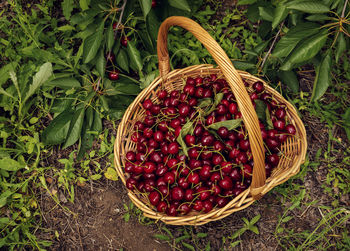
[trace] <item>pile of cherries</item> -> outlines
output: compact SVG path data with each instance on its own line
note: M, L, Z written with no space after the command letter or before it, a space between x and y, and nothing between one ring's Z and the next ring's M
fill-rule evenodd
M157 211L172 216L185 215L192 211L207 213L216 207L223 208L228 202L248 188L251 183L254 164L247 132L241 120L242 116L232 92L226 81L213 74L208 77L187 78L183 89L169 92L163 89L157 91L157 102L150 99L144 100L142 104L146 114L144 120L136 122L130 139L137 144L135 151L128 151L125 156L125 171L128 175L126 182L127 188L147 196L150 204L155 207ZM258 102L265 104L268 121L259 121L261 132L265 147L265 170L268 177L279 162L281 153L280 146L288 137L296 133L295 127L289 123L286 113L286 105L278 102L266 91L262 82L259 81L251 84L245 83L254 107L256 107ZM228 125L231 121L241 122L234 130ZM212 125L218 123L225 126L216 127Z

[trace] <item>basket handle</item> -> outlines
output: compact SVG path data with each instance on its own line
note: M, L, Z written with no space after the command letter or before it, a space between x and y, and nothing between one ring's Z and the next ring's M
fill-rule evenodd
M159 64L159 71L161 77L165 76L170 70L169 57L167 46L167 41L168 31L171 26L179 26L189 31L203 44L212 56L220 68L224 75L236 98L238 106L242 114L244 124L248 132L254 164L252 181L251 186L251 193L254 199L258 199L262 197L261 192L266 181L265 166L265 160L264 147L260 128L258 118L244 84L239 74L226 54L220 46L199 24L188 18L178 16L174 16L166 19L160 26L158 34L157 49Z

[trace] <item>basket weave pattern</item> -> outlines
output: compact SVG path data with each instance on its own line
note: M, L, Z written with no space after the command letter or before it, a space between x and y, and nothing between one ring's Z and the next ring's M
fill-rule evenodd
M190 77L207 77L213 74L226 79L235 96L240 110L242 114L243 122L248 132L254 163L252 182L251 186L232 200L224 208L216 208L205 214L192 211L187 215L174 217L159 213L149 202L147 196L136 191L128 191L129 196L134 204L141 209L146 217L156 219L172 225L199 225L223 218L236 211L244 209L260 198L274 187L284 182L299 172L300 166L305 160L307 145L305 128L294 107L282 97L279 93L269 86L262 80L246 72L236 70L221 47L212 39L208 33L192 20L182 17L171 17L164 21L160 28L158 38L158 52L160 76L141 92L127 109L119 126L114 146L114 161L117 172L125 186L128 174L124 172L125 156L127 152L136 150L136 143L131 141L131 136L134 131L134 126L137 121L143 121L146 115L141 103L148 98L155 103L159 103L156 94L158 90L165 89L168 93L174 90L182 90L186 79ZM259 81L264 82L265 92L269 93L279 103L285 103L289 123L294 125L296 129L296 135L287 139L281 146L281 153L279 165L273 171L270 177L266 179L264 157L264 148L257 116L243 81L249 83L248 90L254 82ZM217 68L211 65L197 65L171 71L169 65L169 56L167 50L167 30L174 25L181 26L193 33L197 39L203 43L218 64Z

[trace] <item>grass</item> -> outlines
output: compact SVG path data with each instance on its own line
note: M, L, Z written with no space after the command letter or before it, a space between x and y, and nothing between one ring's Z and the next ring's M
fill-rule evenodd
M23 7L18 1L8 1L9 5L0 13L0 52L4 60L0 62L0 229L0 248L11 250L35 249L40 250L50 249L51 244L65 237L55 230L43 228L43 214L39 198L46 193L55 203L54 209L60 208L70 215L76 215L67 205L75 203L77 187L88 186L99 180L119 181L113 165L113 152L114 134L117 126L114 118L122 116L119 107L109 107L111 97L93 93L89 80L96 86L98 73L81 62L82 55L80 51L84 30L78 25L69 25L63 15L68 15L67 11L54 6L53 1L35 3ZM257 211L246 211L231 218L236 223L233 227L227 219L206 227L169 227L144 217L141 211L131 203L124 204L124 221L134 220L142 224L159 227L155 237L177 250L210 250L246 247L251 239L263 243L265 234L269 234L269 240L280 249L293 250L322 250L329 249L350 250L349 226L350 160L350 146L343 130L346 125L343 114L349 106L349 63L345 60L333 66L334 81L323 98L311 103L312 81L307 81L298 94L284 93L298 109L307 126L310 146L307 158L298 175L271 191L280 209L272 223L263 218L263 204L257 204ZM257 72L256 64L247 62L256 54L261 61L264 41L247 18L247 10L235 7L227 11L225 17L219 20L216 14L221 5L215 1L206 1L200 12L195 13L194 17L222 46L232 60L243 69ZM43 131L55 117L67 107L72 105L72 100L76 106L86 103L86 113L92 112L110 128L101 130L87 130L94 140L93 149L84 151L81 159L77 159L80 142L66 148L45 144L42 139ZM172 67L214 62L203 46L190 35L175 27L169 36ZM62 77L84 75L83 88L57 88L47 84L56 76ZM156 76L157 58L144 50L146 66L142 69L145 80L150 73ZM139 18L131 14L128 18L128 31L131 36L138 36L137 30L142 24ZM40 238L40 233L51 231L55 237L50 241ZM135 94L118 96L126 104L134 98ZM213 242L211 234L221 231L219 244ZM264 224L271 224L273 229L270 233L262 232ZM313 74L299 71L299 77L313 78ZM315 182L311 187L307 182ZM115 109L109 114L108 109Z

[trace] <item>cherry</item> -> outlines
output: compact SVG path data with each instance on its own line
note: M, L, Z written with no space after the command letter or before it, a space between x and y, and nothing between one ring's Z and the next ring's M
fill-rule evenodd
M270 163L273 167L274 165L274 167L278 165L280 157L279 159L279 156L276 154L270 154L272 155L268 155L266 158L268 163Z
M187 104L182 103L182 104L179 105L179 109L178 111L181 117L182 116L187 116L189 114L191 107Z
M284 108L279 108L275 111L275 115L277 119L283 120L285 118L286 114L286 112Z
M213 143L215 139L213 135L209 134L211 135L206 135L201 138L201 142L203 146L211 146Z
M179 126L175 128L175 132L174 133L177 138L179 135L180 135L182 127L180 126Z
M196 200L198 201L195 201L193 208L194 210L198 211L202 211L203 207L203 202L200 200Z
M182 204L179 206L179 211L180 211L182 215L184 215L188 214L191 210L191 207L188 203L184 204L186 203Z
M153 105L153 103L150 99L146 99L146 101L145 99L142 105L144 109L149 110L150 110Z
M187 146L193 146L195 143L195 136L188 134L186 135L185 135L184 139Z
M245 178L251 178L252 176L252 174L253 170L251 165L247 164L246 164L242 166L244 167L243 168L242 173Z
M192 84L186 84L184 87L183 92L188 95L191 96L193 96L195 92L196 89L194 85Z
M217 197L216 199L216 203L219 208L221 208L225 206L228 202L228 199L225 197Z
M185 192L185 193L184 197L186 201L193 201L194 197L193 193L193 189L187 189Z
M175 181L175 177L174 173L170 172L168 172L164 174L164 179L167 184L170 183L168 184L173 184Z
M250 148L250 144L248 139L244 140L242 140L239 142L239 146L241 150L246 151L248 151Z
M170 169L176 166L179 162L179 160L175 158L172 158L168 160L166 164ZM174 141L173 143L175 143Z
M162 161L162 157L159 152L154 152L150 154L150 160L157 163L161 163Z
M188 105L192 107L196 106L198 104L198 100L195 98L190 98L188 101Z
M170 105L174 107L177 107L180 103L179 99L176 97L171 97L170 100Z
M194 129L193 134L198 137L202 135L204 131L204 127L202 125L198 124Z
M217 153L213 154L212 161L213 165L220 165L221 163L221 161L222 163L224 159L223 158L220 154L215 154Z
M181 188L186 189L188 188L190 184L185 177L181 177L178 181L178 184Z
M196 85L199 85L203 83L203 78L202 77L199 77L195 78L195 81Z
M136 159L136 154L134 152L130 151L129 150L126 154L126 159L131 162L134 162Z
M179 151L179 146L177 142L173 142L169 144L168 147L168 153L171 154L177 154Z
M167 203L164 201L160 201L158 205L157 206L157 211L163 213L165 213L167 209Z
M277 121L273 122L273 125L276 130L278 130L283 131L285 128L285 122L282 120L275 120Z
M208 188L204 187L199 187L196 192L199 196L199 199L203 201L209 198L210 196L210 190Z
M213 93L211 89L205 88L203 94L203 98L211 98L213 95Z
M172 216L176 216L177 214L177 209L176 205L172 204L168 207L167 211L167 215Z
M136 180L132 178L128 178L126 181L126 187L130 190L134 190L137 184L138 184Z
M199 155L198 149L196 148L192 148L188 150L188 154L191 159L197 159Z
M195 172L193 172L189 174L188 177L188 182L192 184L198 184L200 180L200 179L199 175Z
M122 36L121 41L121 45L125 47L127 47L128 41L131 39L128 37Z
M265 87L264 89L264 84L260 81L255 82L253 85L253 89L258 93L262 93L260 92L264 91Z
M115 69L116 70L114 70L110 72L109 71L108 77L110 80L115 81L119 79L119 71Z
M211 201L207 200L203 202L203 208L205 213L207 213L211 211L213 207L213 205Z
M226 106L222 104L219 104L216 109L217 114L222 115L226 114L228 110Z
M242 164L240 163L244 164L248 162L248 157L246 153L245 152L242 152L238 153L238 154L236 158L236 163L238 164Z
M205 165L200 169L199 174L202 180L206 180L210 178L209 177L211 176L210 170L211 172L211 166L209 165Z
M294 125L290 124L288 124L285 128L286 133L290 134L291 135L295 135L296 134L296 130Z
M201 154L200 156L202 160L208 160L212 158L213 153L212 151L208 151L204 150Z
M217 131L218 135L223 139L226 139L227 138L229 134L229 130L225 127L220 127Z
M271 129L267 131L267 137L272 139L276 139L277 137L278 131L274 129Z
M164 134L160 131L156 131L153 135L154 140L158 142L162 142L164 138Z
M231 189L233 186L232 180L227 176L226 176L221 180L219 182L219 186L224 189L227 190Z
M160 201L161 197L160 194L156 191L154 191L150 193L148 197L150 202L153 206L157 206Z
M232 164L229 162L223 161L225 162L221 162L221 171L225 173L225 174L229 174L232 170Z
M266 144L269 149L271 149L271 150L276 148L280 146L280 143L276 137L276 139L270 138L269 137L266 141Z
M236 103L230 103L228 108L230 109L228 109L231 114L236 114L238 111L238 107Z
M189 163L189 167L192 169L196 169L201 166L202 166L202 162L200 160L194 159L190 159Z
M178 187L174 187L171 191L171 198L174 200L179 201L183 199L184 197L184 192L182 188Z
M155 8L157 5L157 1L156 0L152 0L151 5L152 8Z
M195 89L194 96L197 98L203 98L204 91L203 87L198 87L196 88Z
M239 169L238 168L234 168L230 174L229 175L231 179L237 181L241 180L241 173Z
M215 181L219 181L221 178L221 176L219 172L216 172L212 173L210 177L210 181L215 182Z
M153 162L148 161L144 163L144 166L143 171L148 174L155 172L156 168L156 164Z
M146 192L152 192L154 189L155 185L155 181L152 179L148 179L144 181L144 188Z

